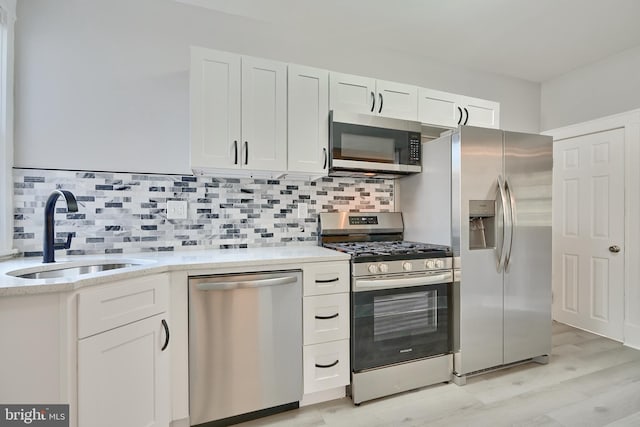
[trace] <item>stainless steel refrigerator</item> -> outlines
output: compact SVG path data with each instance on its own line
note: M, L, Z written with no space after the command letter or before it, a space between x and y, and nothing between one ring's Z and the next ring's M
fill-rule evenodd
M463 126L423 145L423 172L398 180L399 209L404 213L405 239L452 245L455 271L453 321L454 379L460 384L464 383L468 374L529 359L545 364L551 351L551 247L552 137L467 126Z

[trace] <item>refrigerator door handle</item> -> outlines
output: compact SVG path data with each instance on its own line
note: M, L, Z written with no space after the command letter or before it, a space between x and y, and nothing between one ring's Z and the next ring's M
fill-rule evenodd
M496 246L498 259L497 268L498 273L502 272L505 265L506 252L505 248L506 240L506 233L508 229L509 214L507 212L509 208L505 185L502 175L499 175L497 179L499 197L502 208L502 227L496 231L499 233L497 237L500 244Z
M508 181L505 177L504 185L506 194L508 198L509 206L509 211L507 229L508 230L506 242L508 245L505 251L506 255L504 263L504 268L506 272L508 268L510 263L513 244L514 235L515 229L515 221L516 217L515 213L516 205L514 196Z

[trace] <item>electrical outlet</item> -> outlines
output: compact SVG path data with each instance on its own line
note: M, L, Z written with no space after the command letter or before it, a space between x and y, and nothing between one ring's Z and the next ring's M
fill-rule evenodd
M187 219L187 201L180 201L168 200L167 203L167 219Z
M306 203L299 203L297 206L297 214L298 218L307 218L308 214L308 207Z

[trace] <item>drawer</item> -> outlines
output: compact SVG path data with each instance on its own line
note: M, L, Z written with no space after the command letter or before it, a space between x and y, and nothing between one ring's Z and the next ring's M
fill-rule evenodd
M83 338L167 311L168 303L169 280L168 275L160 274L115 282L96 289L81 290L78 296L78 338Z
M349 338L349 294L345 293L336 294L313 296L303 298L304 345L315 344L330 341L340 340Z
M350 288L350 273L348 260L340 262L328 262L310 263L303 266L303 280L304 296L349 292Z
M303 348L304 380L304 393L307 394L330 389L350 384L349 341L350 340L341 340L327 343L305 346Z

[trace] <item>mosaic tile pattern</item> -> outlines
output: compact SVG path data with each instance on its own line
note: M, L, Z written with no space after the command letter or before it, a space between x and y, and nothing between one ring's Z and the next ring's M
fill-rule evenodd
M63 241L70 232L74 237L67 255L166 251L193 249L262 247L289 244L318 245L317 221L318 213L326 211L394 211L394 180L343 178L324 178L318 181L268 180L145 174L24 169L14 169L14 247L28 256L41 256L44 222L44 204L53 189L67 189L76 196L79 206L78 212L68 214L64 200L59 200L56 206L55 227L57 241ZM167 219L167 200L183 200L188 202L188 218L183 220ZM307 218L298 218L298 203L307 203L308 213Z

